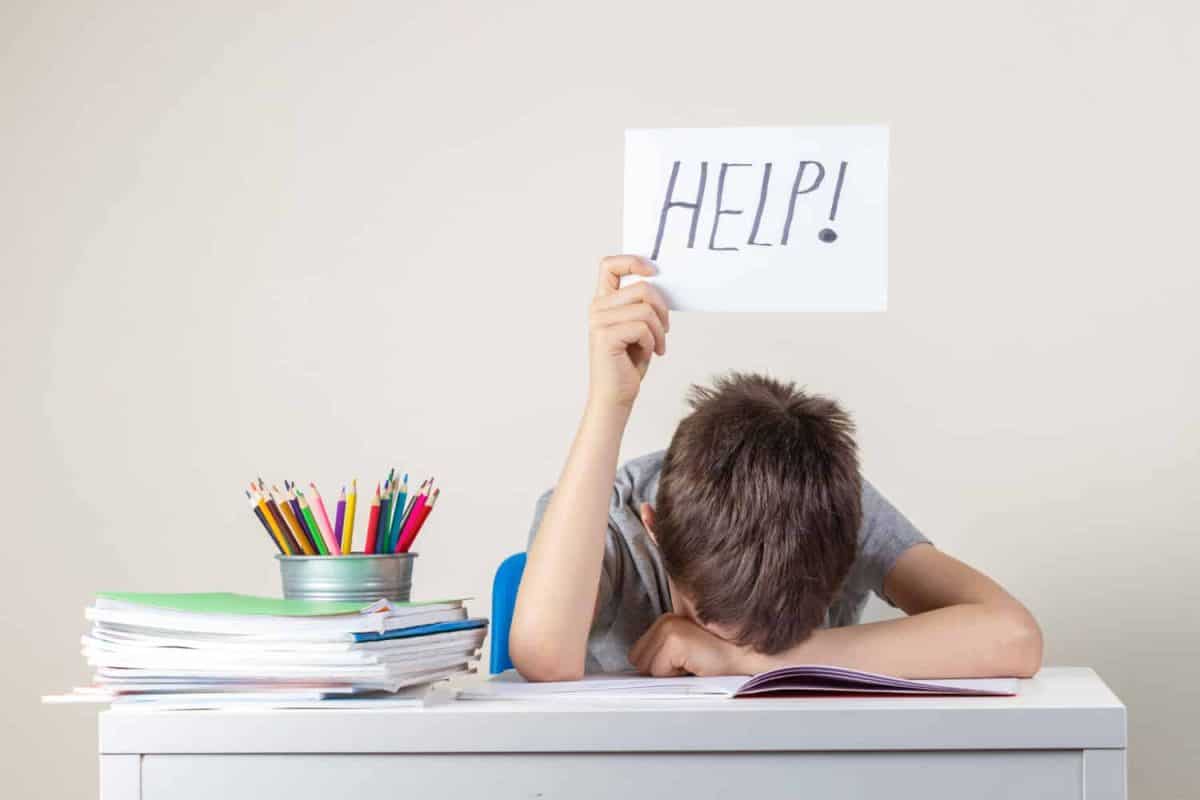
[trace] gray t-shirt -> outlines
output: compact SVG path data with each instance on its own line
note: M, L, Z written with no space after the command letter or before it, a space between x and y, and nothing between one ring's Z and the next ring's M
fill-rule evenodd
M658 548L641 522L639 507L644 501L654 505L665 450L628 461L617 472L611 501L596 613L590 633L585 668L589 672L629 670L627 652L659 616L673 609L667 577ZM871 591L889 603L883 588L884 580L903 551L928 540L867 481L863 481L862 519L858 555L840 591L828 611L826 626L838 627L857 623ZM538 500L530 534L532 542L551 496L551 489Z

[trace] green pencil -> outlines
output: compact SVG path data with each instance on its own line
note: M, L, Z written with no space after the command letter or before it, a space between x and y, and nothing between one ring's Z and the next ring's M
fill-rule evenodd
M329 555L329 551L311 510L302 493L298 489L296 492L302 512L309 530L313 532L313 537L314 543L320 555Z

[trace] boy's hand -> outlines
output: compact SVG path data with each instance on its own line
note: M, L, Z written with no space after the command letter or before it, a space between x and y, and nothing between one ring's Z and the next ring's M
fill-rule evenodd
M690 675L705 676L755 674L758 670L755 664L755 655L752 650L716 636L687 617L676 614L666 614L659 617L651 627L630 650L629 660L641 673L659 677Z
M652 276L656 271L649 262L638 257L621 255L604 258L601 262L597 290L590 308L590 373L589 402L605 407L630 408L636 398L643 377L647 371L652 354L664 355L669 321L667 306L657 288L646 282L640 282L620 288L620 278L627 275Z

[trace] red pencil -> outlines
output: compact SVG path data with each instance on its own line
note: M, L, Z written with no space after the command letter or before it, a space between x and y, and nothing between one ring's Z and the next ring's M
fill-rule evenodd
M363 552L367 554L373 554L375 550L380 518L380 488L378 483L371 503L367 529L367 536Z
M436 488L429 496L427 501L419 511L420 515L417 519L412 529L409 533L405 541L400 542L397 552L402 552L407 553L421 530L426 520L431 513L440 494L440 488ZM415 509L413 513L418 513Z

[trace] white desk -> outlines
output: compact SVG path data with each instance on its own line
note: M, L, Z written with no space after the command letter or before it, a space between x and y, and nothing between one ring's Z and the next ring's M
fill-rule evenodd
M422 709L155 712L107 711L99 715L102 800L237 800L241 798L435 800L439 798L517 798L757 797L972 798L1078 798L1112 800L1126 797L1126 716L1123 704L1089 668L1047 668L1014 698L805 698L733 700L710 698L682 701L458 702Z

